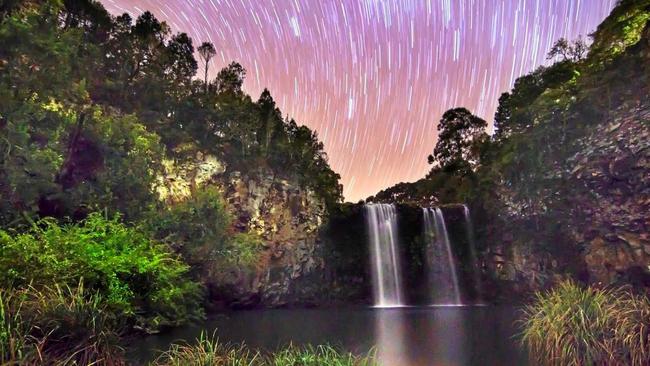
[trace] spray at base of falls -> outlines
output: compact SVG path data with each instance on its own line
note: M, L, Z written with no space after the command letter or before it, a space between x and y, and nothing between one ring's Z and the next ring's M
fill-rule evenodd
M373 282L374 300L375 306L382 307L400 306L404 305L404 296L402 286L401 272L397 226L397 212L395 206L391 204L369 204L365 206L367 224L369 231Z
M431 253L429 257L429 271L433 297L433 301L432 305L444 304L455 305L462 305L459 288L458 275L455 258L452 251L448 233L442 210L438 208L423 208L423 234Z

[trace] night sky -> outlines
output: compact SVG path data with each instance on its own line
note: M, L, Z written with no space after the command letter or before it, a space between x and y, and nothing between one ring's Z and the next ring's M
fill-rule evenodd
M325 145L332 168L341 175L346 199L354 202L401 181L413 181L423 177L430 167L426 158L436 143L436 127L442 113L451 107L464 106L491 123L499 95L510 88L517 77L547 62L546 53L559 37L571 39L590 34L615 5L615 0L246 0L101 0L114 15L127 12L135 17L148 9L175 30L189 33L197 47L203 41L213 41L218 53L209 73L214 77L220 68L234 60L240 62L248 71L245 88L256 100L264 86L269 89L283 113L316 130Z

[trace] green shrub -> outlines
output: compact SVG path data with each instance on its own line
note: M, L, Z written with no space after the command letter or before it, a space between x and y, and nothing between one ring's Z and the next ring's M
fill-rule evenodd
M254 267L259 257L262 247L262 239L254 233L246 232L234 234L227 246L221 251L218 254L228 266L232 266L250 268Z
M154 366L179 366L183 365L210 366L341 366L367 366L376 365L372 357L362 357L339 351L329 346L308 346L303 348L291 346L274 353L263 354L252 350L242 344L237 346L220 344L215 337L207 337L203 332L194 344L174 344L153 363Z
M214 275L204 275L217 273L230 275L231 270L250 270L255 266L262 248L262 240L256 235L248 232L234 233L230 232L232 225L232 218L220 191L215 187L206 186L196 191L190 199L173 205L169 208L151 214L146 224L147 230L151 232L153 237L163 242L180 253L186 262L190 264L197 278L215 280Z
M42 220L29 231L21 234L12 235L0 230L0 250L3 254L0 258L0 285L6 288L24 288L31 284L36 288L60 285L75 286L82 278L88 289L99 294L109 310L143 321L147 327L181 323L203 315L200 304L201 294L199 285L187 278L188 267L172 254L164 245L153 242L141 232L121 224L118 217L108 219L95 212L82 222L74 225L60 225L50 219Z
M225 248L229 238L228 232L232 219L226 208L226 204L219 190L214 187L206 187L197 191L190 199L170 206L150 215L146 221L146 229L151 232L154 238L163 242L180 253L187 262L194 266L204 265L215 252Z
M650 302L647 297L636 295L625 289L604 290L591 288L583 288L571 281L566 281L548 292L538 294L535 302L524 309L522 341L528 348L533 359L540 364L559 365L607 365L611 364L646 365L650 363Z

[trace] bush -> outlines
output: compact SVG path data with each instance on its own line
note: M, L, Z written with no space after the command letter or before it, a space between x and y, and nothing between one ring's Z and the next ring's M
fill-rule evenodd
M191 265L196 278L215 280L215 274L220 275L231 276L231 271L248 270L253 269L258 260L262 245L261 239L253 233L243 232L233 234L230 230L232 223L232 218L220 191L215 187L206 186L200 189L190 199L176 204L167 209L152 214L147 221L147 230L151 232L153 237L163 242L181 254L185 261Z
M156 366L204 365L217 366L317 366L325 365L330 366L367 366L376 365L372 357L360 357L347 353L343 353L329 346L319 346L315 347L309 346L302 348L290 346L275 353L264 354L251 350L243 345L236 346L220 344L216 338L206 336L203 332L194 345L188 344L174 344L152 364Z
M214 252L225 248L229 238L228 232L232 219L226 208L226 204L219 190L214 187L206 187L197 191L190 199L173 205L160 211L152 213L148 218L146 224L147 230L151 232L154 238L163 242L181 254L186 262L194 266L202 266Z
M650 365L650 301L647 297L634 294L624 288L605 290L590 288L582 288L570 280L547 292L538 294L535 302L524 309L522 341L528 348L533 359L540 364L563 365L624 364L629 365Z
M0 231L0 250L3 254L0 258L0 285L5 288L48 287L54 288L57 284L75 286L82 278L88 289L99 294L109 310L138 320L148 327L181 323L203 316L200 304L201 294L199 285L187 278L188 267L176 257L163 245L153 242L142 233L119 222L119 217L108 219L95 212L80 224L60 225L52 219L42 220L29 231L11 236L8 232Z
M248 232L244 232L235 234L224 249L217 254L221 257L226 265L241 268L253 268L257 262L262 246L262 241L256 234Z

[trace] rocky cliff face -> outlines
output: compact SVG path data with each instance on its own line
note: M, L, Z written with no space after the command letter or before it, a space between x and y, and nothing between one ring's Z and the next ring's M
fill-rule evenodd
M568 158L564 169L548 168L557 174L557 184L551 188L557 197L562 197L562 205L555 205L550 215L557 220L546 220L540 228L534 218L511 216L506 225L488 228L488 241L496 243L484 257L487 268L507 294L512 291L522 293L544 288L564 277L572 277L588 283L604 285L616 283L630 283L638 287L650 288L650 98L650 22L645 25L640 41L592 75L591 91L585 92L587 104L597 105L607 98L609 104L598 119L590 120L581 115L581 123L587 124L587 130L577 142L577 152ZM559 233L545 243L560 243L553 248L535 246L535 233Z
M232 288L238 295L231 300L234 305L241 306L261 305L274 306L316 302L321 295L318 288L323 285L323 266L322 243L319 237L319 231L326 215L325 205L312 191L299 187L284 179L278 179L270 171L259 171L245 176L238 172L233 172L221 178L226 199L236 216L235 225L238 230L256 232L264 241L264 249L256 271L250 275L232 283Z
M643 274L650 272L650 105L622 107L609 122L598 126L590 135L581 141L582 151L574 157L575 166L570 176L584 187L579 194L571 198L576 210L572 227L572 237L585 248L585 262L592 282L611 283L619 281L648 281Z
M558 236L557 241L567 244L558 248L538 247L534 245L534 235L546 228L535 226L531 218L513 219L508 226L491 228L489 236L494 243L483 256L486 269L500 284L502 295L509 296L523 294L548 287L563 278L572 277L586 282L603 285L618 283L631 283L636 286L650 286L650 103L639 101L632 106L625 104L614 112L607 121L599 124L579 141L579 150L569 161L562 190L566 196L569 215L558 215L557 229L549 230L564 234ZM530 232L530 239L521 233Z
M262 169L244 174L237 171L229 172L217 158L198 153L194 159L181 163L164 162L165 171L159 178L158 191L161 198L169 203L179 202L188 197L199 187L206 185L214 185L220 188L233 217L233 231L253 233L262 240L262 250L254 268L235 268L225 275L220 274L218 280L206 278L211 299L217 304L230 307L279 306L315 303L325 295L321 289L324 284L324 265L322 241L319 236L321 227L326 219L325 205L315 193L288 180L275 176L271 170Z

